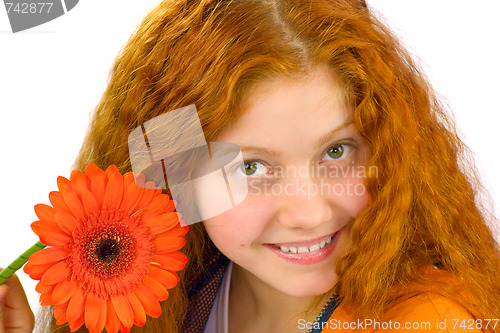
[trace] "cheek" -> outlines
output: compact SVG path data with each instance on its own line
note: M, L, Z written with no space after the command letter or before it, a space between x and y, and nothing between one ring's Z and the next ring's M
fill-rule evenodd
M208 219L203 222L206 230L214 244L227 256L229 256L225 251L232 251L240 249L250 245L260 237L264 231L270 219L271 213L269 206L261 201L257 204L253 202L252 198L249 197L235 207L215 217Z
M369 196L364 181L364 177L346 177L333 184L332 188L332 194L333 200L337 206L342 207L348 214L354 218L369 205Z

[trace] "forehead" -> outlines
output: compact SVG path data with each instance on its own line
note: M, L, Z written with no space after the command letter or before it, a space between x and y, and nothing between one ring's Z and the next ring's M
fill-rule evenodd
M298 142L307 143L344 124L350 120L352 110L346 101L344 89L338 82L332 70L325 66L315 67L307 76L295 78L286 77L258 83L249 90L243 103L244 109L242 116L222 131L216 141L233 142L240 145L245 145L249 144L267 146Z

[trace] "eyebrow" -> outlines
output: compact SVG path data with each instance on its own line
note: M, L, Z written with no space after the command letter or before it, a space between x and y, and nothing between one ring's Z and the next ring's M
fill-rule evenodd
M317 142L315 146L316 147L320 147L324 145L333 139L333 138L337 133L338 132L344 129L354 123L354 119L348 119L348 120L336 128L322 136Z
M339 126L320 137L317 141L315 145L316 148L324 145L333 139L338 132L353 124L354 121L352 119L348 119L347 121ZM241 151L247 153L263 153L271 157L279 156L282 154L273 150L265 147L247 146L240 146Z

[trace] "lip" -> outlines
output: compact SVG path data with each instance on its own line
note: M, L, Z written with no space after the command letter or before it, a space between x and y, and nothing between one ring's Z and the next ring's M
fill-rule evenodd
M284 252L279 249L273 244L264 244L264 246L271 250L275 254L279 257L289 262L302 265L310 265L318 263L323 261L327 259L333 252L336 247L339 238L344 228L343 228L334 233L331 242L329 243L323 248L317 251L310 253L298 253ZM325 236L324 238L320 238L314 242L317 242L329 236ZM288 243L291 244L299 244L297 243ZM316 243L312 242L311 245ZM308 240L307 243L311 243Z

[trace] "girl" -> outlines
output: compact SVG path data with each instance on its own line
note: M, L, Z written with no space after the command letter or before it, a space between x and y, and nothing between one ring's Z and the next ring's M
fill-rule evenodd
M233 171L230 176L248 183L248 196L234 208L191 226L183 251L190 260L180 276L180 284L172 290L159 319L149 319L143 327L134 327L131 332L261 332L396 331L400 329L435 332L500 332L500 302L500 250L487 224L493 219L475 199L480 188L474 167L466 162L466 149L446 112L410 56L391 33L373 16L363 0L330 0L276 1L268 0L220 1L210 0L166 1L150 12L116 60L108 86L95 112L88 135L74 167L83 170L90 161L102 168L115 163L123 173L131 169L127 140L132 130L165 112L195 104L206 141L232 142L241 147L246 166ZM69 332L69 327L57 327L53 320L50 325L53 332ZM209 184L200 184L200 191L210 191Z

